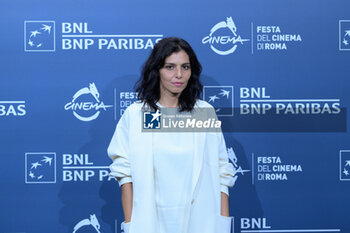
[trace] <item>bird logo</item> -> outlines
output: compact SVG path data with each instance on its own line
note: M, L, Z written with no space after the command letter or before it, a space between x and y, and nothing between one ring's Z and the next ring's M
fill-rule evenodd
M25 21L25 51L54 51L55 49L54 26L54 21Z
M341 150L340 153L340 165L339 169L340 173L340 180L345 181L343 180L349 181L350 179L350 150Z
M339 23L339 50L350 50L350 20L340 20Z
M212 96L209 96L209 102L215 102L216 99L218 99L220 98L215 95Z
M205 86L204 89L203 94L204 100L213 105L218 116L232 116L233 114L233 87L229 86Z
M348 46L350 41L350 30L345 30L343 34L344 34L342 42L345 46Z
M346 160L345 163L344 168L342 172L346 177L350 175L350 171L349 173L350 169L350 160Z
M27 153L25 154L26 162L26 183L43 183L41 182L50 183L55 183L55 154L53 153Z

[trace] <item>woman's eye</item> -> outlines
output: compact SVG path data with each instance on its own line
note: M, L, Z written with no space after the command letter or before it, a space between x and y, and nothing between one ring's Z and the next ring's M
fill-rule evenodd
M175 69L174 68L174 66L168 65L166 65L165 68L169 70Z
M185 65L182 67L186 70L189 70L190 69L190 65Z

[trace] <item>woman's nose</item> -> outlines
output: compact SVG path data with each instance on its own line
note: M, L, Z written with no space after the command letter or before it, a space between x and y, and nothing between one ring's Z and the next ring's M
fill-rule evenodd
M176 70L176 78L181 78L182 76L182 71L181 67L177 67Z

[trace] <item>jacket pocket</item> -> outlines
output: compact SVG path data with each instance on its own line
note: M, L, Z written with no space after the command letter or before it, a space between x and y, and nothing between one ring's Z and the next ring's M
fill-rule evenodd
M130 223L132 222L129 222L125 223L125 221L121 223L121 230L125 231L123 232L125 233L129 233Z
M221 216L223 215L217 215L216 218L216 224L215 233L231 233L232 219L231 217Z

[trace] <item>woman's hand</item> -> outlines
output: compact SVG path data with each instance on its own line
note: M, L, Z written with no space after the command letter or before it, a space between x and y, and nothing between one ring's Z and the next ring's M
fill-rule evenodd
M224 216L229 217L229 199L228 195L222 192L221 193L221 215Z
M133 187L131 182L127 183L126 183L121 186L121 197L124 214L125 222L126 223L130 222L131 220L133 197Z

